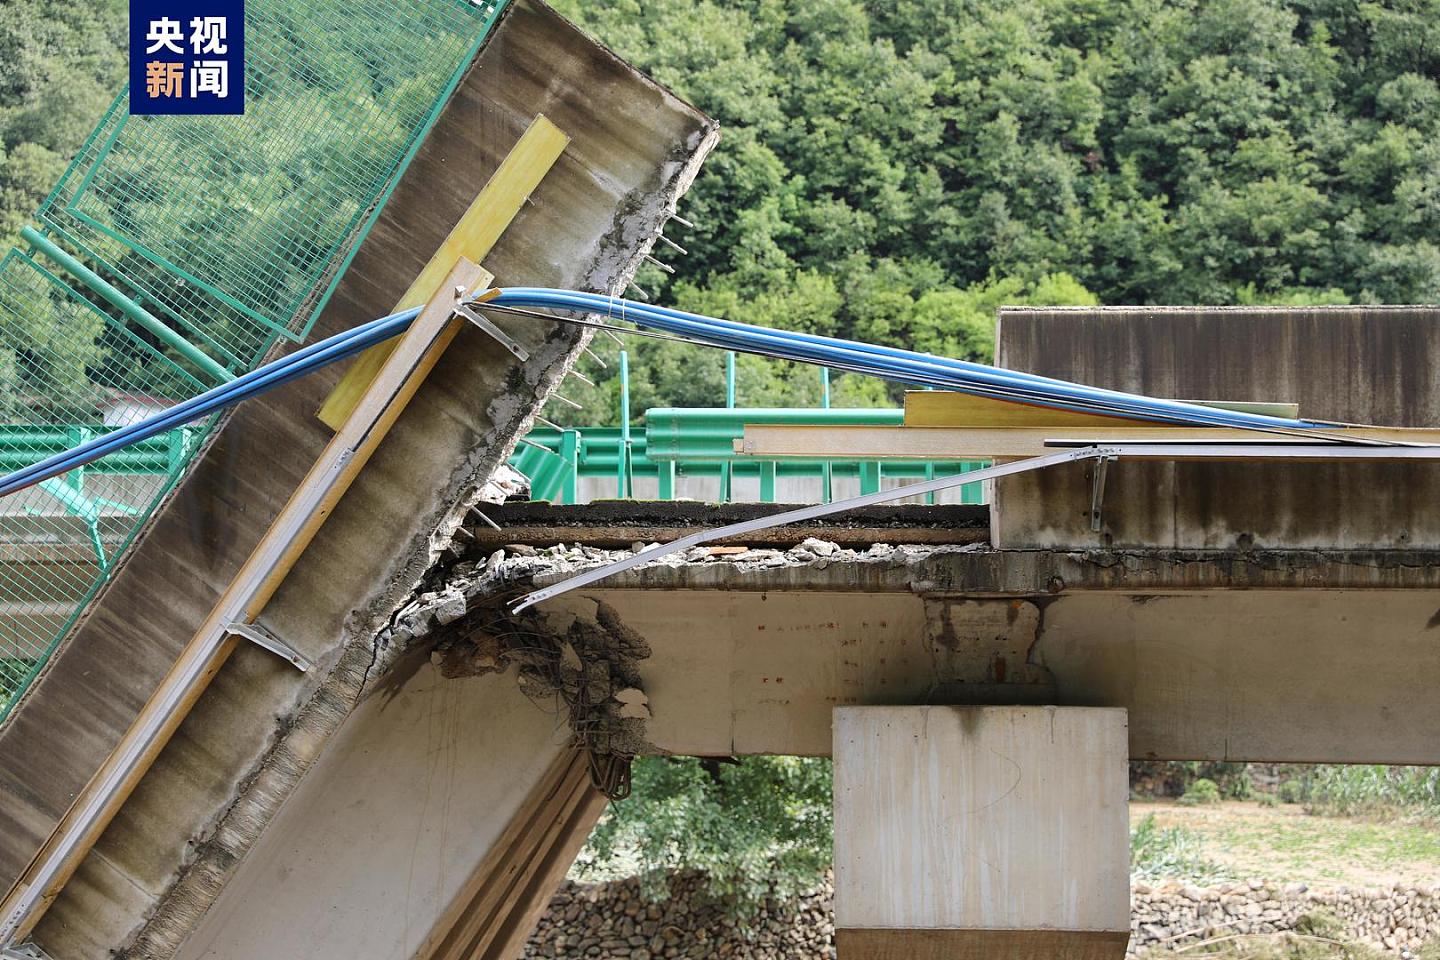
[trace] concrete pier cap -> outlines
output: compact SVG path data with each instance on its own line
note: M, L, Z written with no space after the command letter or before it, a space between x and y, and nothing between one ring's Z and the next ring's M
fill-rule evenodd
M836 951L840 960L1097 960L1123 957L1129 937L1129 886L1127 716L1124 709L1044 706L870 706L834 710L835 896Z

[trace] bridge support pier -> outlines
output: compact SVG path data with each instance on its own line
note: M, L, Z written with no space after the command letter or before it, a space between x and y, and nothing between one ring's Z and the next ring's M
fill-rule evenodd
M1127 714L1122 708L899 706L838 708L834 711L836 939L838 960L1104 960L1123 957L1129 933L1127 784Z

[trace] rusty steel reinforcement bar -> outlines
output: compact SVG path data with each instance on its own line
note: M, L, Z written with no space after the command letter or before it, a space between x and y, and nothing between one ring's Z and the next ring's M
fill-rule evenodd
M528 594L513 609L517 613L531 606L667 555L720 538L743 535L754 531L829 515L851 509L892 501L968 483L989 480L1059 464L1089 459L1110 458L1118 455L1117 448L1097 446L1065 451L891 489L831 503L808 506L766 517L736 523L700 532L642 551L615 563L579 574L560 583Z
M1220 444L1147 442L1087 446L888 490L828 504L820 504L699 532L643 551L625 559L580 574L524 596L513 608L516 612L673 553L725 537L741 536L755 531L938 490L965 483L989 480L1068 462L1095 459L1103 464L1119 459L1180 461L1185 460L1268 461L1289 462L1352 460L1440 460L1440 445L1414 446L1352 446L1340 444L1252 443L1240 442ZM1097 474L1096 497L1103 494L1103 474Z

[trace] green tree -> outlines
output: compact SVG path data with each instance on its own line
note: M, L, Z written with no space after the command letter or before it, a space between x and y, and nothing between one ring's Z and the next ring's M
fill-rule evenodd
M601 819L576 867L582 877L604 876L617 869L630 869L634 857L649 895L663 896L670 871L697 868L707 875L709 892L743 917L771 894L786 898L811 886L831 861L831 765L827 759L784 757L752 757L737 761L704 761L691 758L648 758L635 761L632 796L611 806Z

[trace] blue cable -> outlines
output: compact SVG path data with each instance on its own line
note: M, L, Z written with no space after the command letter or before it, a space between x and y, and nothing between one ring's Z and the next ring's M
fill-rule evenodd
M506 288L490 302L500 306L542 307L599 313L721 346L734 347L816 363L854 368L890 379L997 397L1001 391L1044 405L1175 423L1269 430L1315 429L1326 425L1315 422L1218 409L1108 390L946 358L720 320L607 296L534 288ZM1076 401L1076 407L1063 403L1067 399Z
M817 335L779 330L709 317L610 296L544 288L504 288L487 302L495 306L528 307L607 315L711 345L858 372L887 379L1056 408L1153 421L1259 430L1303 430L1328 426L1321 423L1205 407L1093 387L977 363ZM134 424L116 430L0 478L0 496L4 496L103 457L132 444L203 417L357 353L403 332L421 311L415 308L374 320L301 349Z
M93 439L0 479L0 497L4 496L103 457L132 444L183 425L314 371L325 365L354 355L405 330L419 313L419 307L372 321L306 347L140 421Z

